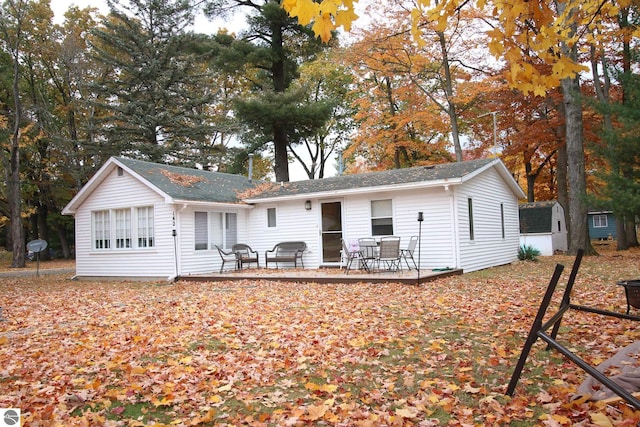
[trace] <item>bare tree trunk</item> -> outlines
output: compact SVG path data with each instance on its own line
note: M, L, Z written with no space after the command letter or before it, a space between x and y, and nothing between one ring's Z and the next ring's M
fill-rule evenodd
M636 230L635 221L633 217L627 219L625 225L626 232L626 236L628 247L635 247L640 246L638 239Z
M459 131L457 121L457 113L454 101L453 86L447 49L445 35L442 31L438 33L442 56L442 65L444 69L445 77L445 90L447 98L447 112L450 118L453 143L457 162L463 162L462 150L459 135Z
M12 262L11 267L18 268L24 268L26 255L25 235L22 217L22 202L20 168L20 129L22 117L22 108L19 85L20 81L20 58L22 38L22 26L25 10L25 5L21 3L17 5L10 1L8 5L14 14L12 24L7 20L0 22L1 37L5 40L12 61L13 71L12 93L14 100L14 106L13 127L8 157L5 150L0 150L0 157L3 163L7 187L7 200L10 223L10 240L12 244ZM15 25L11 30L7 27L11 24Z
M588 210L586 204L586 182L583 140L582 104L580 96L580 87L579 76L572 78L566 78L562 80L563 97L566 116L566 142L568 163L569 205L569 213L571 228L569 248L569 254L575 255L579 249L584 249L585 254L597 254L591 245L588 230Z

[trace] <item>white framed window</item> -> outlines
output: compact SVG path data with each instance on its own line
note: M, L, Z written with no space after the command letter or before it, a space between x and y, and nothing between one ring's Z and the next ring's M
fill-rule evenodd
M372 236L378 236L393 235L393 214L392 199L387 199L383 200L371 200L371 222Z
M593 227L596 228L604 228L608 227L608 218L606 214L596 214L598 215L593 215Z
M505 222L504 209L504 205L502 202L500 205L501 226L501 231L502 239L505 239Z
M127 248L131 248L131 209L116 209L115 212L115 217L116 225L115 229L116 237L115 235L116 248L120 249Z
M154 231L154 209L151 205L142 207L111 209L105 210L93 211L91 220L92 250L119 250L151 248L155 246Z
M267 224L267 228L277 228L277 214L276 209L275 207L271 207L266 209L267 216L266 220Z
M154 246L154 211L152 207L139 207L137 210L138 225L137 234L138 242L137 246L140 248L148 248Z
M231 213L195 211L194 216L195 250L209 250L214 249L216 245L225 248L231 248L237 241L237 213Z
M469 230L469 237L472 241L475 239L474 230L473 205L473 203L472 198L468 198L468 210Z
M111 245L110 234L110 214L109 210L93 211L92 214L92 223L93 249L110 249Z

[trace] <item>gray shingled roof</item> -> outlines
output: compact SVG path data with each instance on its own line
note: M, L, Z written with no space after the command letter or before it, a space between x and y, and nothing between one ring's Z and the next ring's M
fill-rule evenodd
M260 200L269 198L345 190L360 188L368 188L451 179L461 178L482 168L496 159L481 159L462 162L441 164L430 166L424 166L367 173L361 174L345 175L321 179L289 182L282 185L274 185L272 189L249 198L252 200Z
M247 192L247 200L265 200L271 198L364 188L368 188L453 179L459 179L484 167L496 159L481 159L470 161L408 168L333 177L321 179L289 182L282 185L276 183L263 187L263 191ZM159 189L175 199L182 200L234 203L239 203L238 194L264 183L260 181L250 181L244 176L199 170L123 158L115 158L120 162L134 171Z
M544 233L548 233L552 231L552 226L551 222L552 218L552 209L556 202L554 201L545 201L541 202L534 202L521 204L519 207L520 225L520 233L527 234Z
M171 197L178 200L201 201L227 203L239 203L238 193L254 187L257 183L248 180L246 176L200 170L196 169L153 163L119 157L115 159L132 170L156 187Z

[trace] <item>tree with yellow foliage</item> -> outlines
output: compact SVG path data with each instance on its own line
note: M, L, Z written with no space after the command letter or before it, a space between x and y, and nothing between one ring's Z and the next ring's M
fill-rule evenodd
M578 62L578 52L585 42L598 45L600 38L617 30L606 23L618 16L621 8L628 7L632 0L613 2L594 0L572 0L551 2L544 0L515 0L511 2L489 2L485 0L448 0L442 1L418 0L412 12L413 35L418 44L425 43L420 25L424 18L436 24L436 30L444 31L463 9L472 5L487 12L487 20L494 25L488 32L490 39L489 48L494 56L506 60L510 68L506 76L511 86L527 94L543 95L550 89L562 87L566 118L566 146L568 162L570 236L569 253L576 253L579 248L584 248L588 253L593 252L589 238L587 220L585 162L584 158L582 110L579 75L587 69ZM349 31L352 22L357 19L353 5L355 0L323 0L317 3L311 0L283 0L283 7L302 24L313 23L314 32L324 40L329 40L333 28L342 27ZM639 31L636 27L633 37L637 37ZM547 67L537 67L543 63Z

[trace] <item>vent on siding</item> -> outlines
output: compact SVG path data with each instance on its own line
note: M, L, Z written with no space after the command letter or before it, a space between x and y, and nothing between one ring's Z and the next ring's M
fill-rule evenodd
M120 167L118 167L117 170L117 176L123 176L124 174L123 169Z

